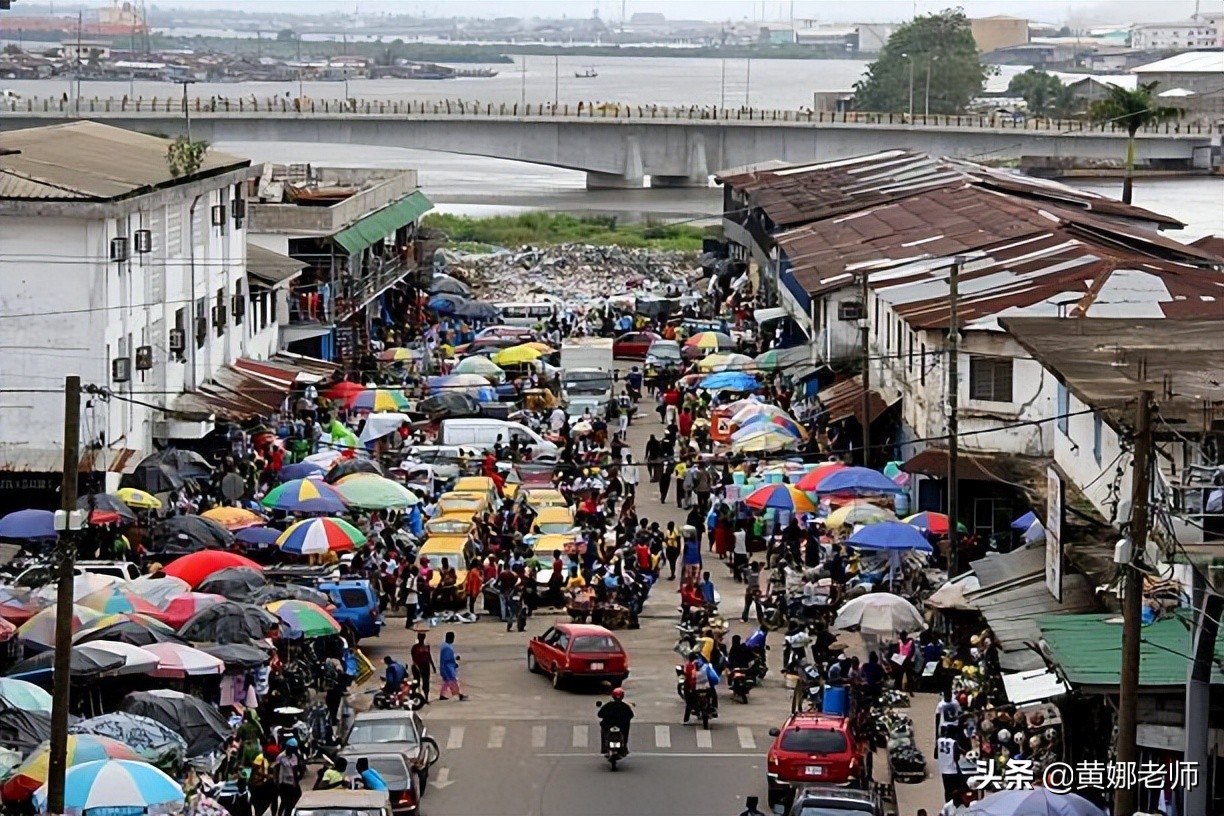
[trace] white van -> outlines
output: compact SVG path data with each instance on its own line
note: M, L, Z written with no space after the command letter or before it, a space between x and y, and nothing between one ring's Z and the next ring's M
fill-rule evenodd
M555 460L559 458L559 451L556 445L544 439L535 431L520 423L484 417L447 419L442 421L437 444L470 446L491 451L500 435L503 445L508 446L511 438L517 438L521 443L532 447L533 457L540 460Z
M541 323L546 323L557 314L558 308L556 304L551 302L542 301L529 303L503 303L495 304L501 317L501 322L506 325L525 327L531 327Z

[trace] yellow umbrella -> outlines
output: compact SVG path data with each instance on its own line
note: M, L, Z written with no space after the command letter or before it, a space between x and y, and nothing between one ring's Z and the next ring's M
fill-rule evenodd
M748 371L754 369L754 361L746 355L727 352L720 352L706 356L696 365L700 371L707 372L730 371Z
M157 509L162 507L162 502L155 496L143 490L128 487L117 490L116 495L128 506L135 509Z
M737 452L761 452L782 450L796 445L800 442L797 437L788 433L781 428L770 424L762 424L760 431L754 431L745 435L739 439L732 441L732 449Z
M240 507L220 506L208 510L201 514L202 518L207 518L216 522L223 527L229 530L234 531L265 524L267 519L249 510Z
M556 350L545 343L537 341L520 344L526 347L535 349L539 351L543 354L548 354L552 353Z
M519 364L534 361L545 353L538 349L524 344L504 349L498 352L493 357L493 362L500 366Z
M895 515L889 511L867 502L851 502L840 507L830 513L825 520L826 527L830 529L836 529L846 525L863 524L869 524L896 519Z

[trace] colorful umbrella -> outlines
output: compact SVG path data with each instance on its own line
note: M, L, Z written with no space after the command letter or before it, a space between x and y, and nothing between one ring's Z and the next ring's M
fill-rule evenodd
M743 501L750 507L762 510L768 508L788 511L792 513L813 513L816 509L812 502L805 494L789 484L770 484L758 488Z
M192 642L243 643L263 638L279 624L277 618L259 606L231 601L207 607L183 625L179 633L182 637Z
M705 357L697 363L698 370L704 372L743 371L751 371L754 367L754 362L752 358L743 354L727 352L718 352Z
M174 577L153 577L149 575L144 575L124 585L127 590L137 595L159 608L164 608L167 602L171 599L189 591L191 587L182 579Z
M133 748L142 759L164 769L171 769L177 772L186 757L187 741L173 729L149 717L120 711L101 715L75 723L69 728L72 733L108 737Z
M395 508L400 509L412 506L420 502L420 498L399 483L387 478L370 474L355 474L343 478L334 486L346 503L355 508L370 510L378 510Z
M152 494L140 489L128 487L118 489L115 495L122 501L131 508L147 510L162 508L162 502Z
M764 432L771 431L784 434L794 441L799 440L799 435L785 427L779 426L769 422L759 422L742 427L735 431L731 437L732 442L747 438Z
M221 595L211 593L193 592L189 591L170 599L161 610L161 617L168 624L176 629L180 628L191 618L207 607L215 604L224 602L226 598Z
M805 474L796 484L798 488L807 492L815 492L823 480L835 473L848 467L844 463L831 461L819 463L816 468Z
M53 648L55 644L56 607L49 607L36 614L19 627L18 632L19 637L28 643L47 648ZM74 604L70 624L70 631L76 633L104 616L100 613L87 607Z
M411 403L407 396L400 390L380 388L372 388L357 394L349 403L350 409L354 411L364 411L376 413L383 412L401 412L408 409Z
M903 493L904 489L878 471L858 466L841 469L821 480L814 492L821 494L876 495Z
M832 530L848 525L869 524L891 520L895 520L895 516L892 512L869 503L856 501L848 503L831 512L825 519L825 526Z
M706 390L717 391L748 392L759 388L760 384L755 377L749 374L737 371L723 371L708 376L701 380L699 387Z
M182 678L190 676L217 675L225 672L225 664L222 660L190 646L168 642L153 644L143 648L160 658L156 670L150 673L152 677L171 678Z
M361 393L366 390L365 386L355 382L345 380L335 384L325 391L324 394L328 399L338 402L347 403Z
M0 791L5 801L25 801L47 781L49 775L50 741L41 744L34 751L13 773L5 782ZM131 747L115 739L88 734L76 735L70 734L67 739L66 767L71 768L86 762L110 759L119 759L140 761L141 759Z
M230 531L235 531L264 524L266 520L258 514L246 508L221 506L213 508L202 513L201 517L215 522Z
M340 633L341 628L337 621L323 608L307 601L295 600L281 600L269 604L265 607L284 623L292 635L308 638L321 637Z
M327 552L347 552L365 543L366 537L361 531L348 522L337 518L317 518L296 522L277 538L277 545L284 552L299 555L309 555Z
M757 356L754 360L756 368L762 371L775 371L784 367L785 363L781 355L781 351L774 349L765 352Z
M740 425L740 429L746 428L761 424L773 424L783 429L801 439L806 439L808 435L806 430L787 414L783 413L758 413L749 417Z
M137 645L123 642L102 640L94 640L74 645L72 650L80 651L103 660L109 655L122 659L124 663L113 671L116 675L149 674L158 669L160 661L158 656Z
M861 527L852 534L848 540L848 544L859 549L888 550L892 551L915 550L932 553L933 549L922 533L915 527L900 521L884 521L879 523Z
M380 362L391 363L404 362L423 359L424 353L422 349L399 347L395 347L380 352L376 355L376 359Z
M122 587L112 587L84 597L79 601L80 605L87 607L105 615L125 613L137 613L156 618L161 615L161 610L155 605L138 594Z
M116 494L101 493L80 497L77 502L77 508L90 511L89 523L95 525L104 525L111 524L126 525L136 523L136 514Z
M297 479L306 478L322 475L328 469L324 466L315 462L307 461L300 462L284 465L277 475L279 481L285 482Z
M914 514L905 518L904 522L935 535L943 535L949 533L949 521L947 515L941 513L928 511ZM958 522L958 531L965 533L969 532L963 522Z
M504 376L504 372L496 363L485 357L477 356L463 358L451 371L455 374L472 374L488 378L489 377L500 378Z
M734 347L735 343L733 339L725 333L713 331L706 331L694 334L685 341L684 345L689 348L710 349L730 349Z
M499 350L493 354L492 361L499 366L518 365L535 361L547 352L528 344L522 344Z
M9 706L29 711L50 712L52 707L52 699L50 694L39 686L29 682L12 678L0 678L0 700Z
M262 566L239 554L220 550L205 550L184 556L172 562L164 568L163 572L168 576L180 578L193 588L215 572L230 567L246 567L262 571Z
M0 617L9 622L19 625L25 622L52 603L52 601L39 596L35 592L14 587L1 587L0 592Z
M54 513L48 510L34 509L14 511L0 518L0 539L26 540L55 539L57 534L54 528Z
M235 540L245 545L259 549L267 548L275 544L280 535L281 531L273 528L265 527L252 527L235 532Z
M107 673L121 674L127 660L126 656L104 648L96 648L94 643L72 645L69 657L69 675L78 680L97 676ZM40 682L45 682L52 679L55 668L55 650L48 649L11 667L7 672L10 677Z
M729 406L732 411L730 420L732 424L742 426L755 417L762 416L769 418L776 416L784 416L793 421L793 418L778 406L753 399L738 401Z
M746 429L750 431L737 439L732 439L732 449L737 452L761 452L776 451L795 446L799 442L798 438L775 426L766 424L758 428Z
M73 638L74 643L85 643L98 641L117 642L140 646L161 642L185 642L176 632L163 622L149 617L137 614L116 614L102 617L76 633Z
M284 483L272 489L261 501L261 505L266 508L291 512L335 514L344 512L346 504L343 498L334 488L320 480L310 479L300 479Z
M185 801L182 789L172 778L153 766L141 761L109 759L83 763L68 769L65 775L64 806L66 811L81 813L98 809L113 810L117 812L145 811L149 816L178 811ZM33 798L35 805L41 810L45 810L47 803L47 786L38 789Z
M72 594L74 603L78 603L85 597L110 588L120 583L120 579L114 576L91 573L83 573L74 576L73 581ZM35 591L36 595L52 603L57 602L58 585L53 583L44 586Z

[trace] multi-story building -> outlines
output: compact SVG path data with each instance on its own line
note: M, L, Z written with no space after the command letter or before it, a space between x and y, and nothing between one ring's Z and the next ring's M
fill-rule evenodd
M1131 47L1141 50L1156 51L1186 51L1204 48L1211 48L1219 46L1219 33L1218 24L1214 19L1202 17L1173 22L1137 24L1131 30Z

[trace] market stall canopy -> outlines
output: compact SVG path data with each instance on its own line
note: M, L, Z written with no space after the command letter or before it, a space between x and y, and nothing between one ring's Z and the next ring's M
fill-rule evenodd
M259 605L265 605L274 601L292 599L309 601L325 608L332 604L330 597L324 592L315 588L297 584L291 583L287 584L273 584L266 586L259 591L251 601Z
M80 601L80 605L90 608L105 615L134 613L146 615L155 619L160 617L161 611L158 607L142 597L120 585L116 585L84 597Z
M266 585L266 579L263 573L258 570L243 566L235 566L219 570L203 580L196 588L197 592L219 595L231 601L247 602L261 589Z
M411 407L411 401L401 390L392 388L371 388L363 391L354 396L349 402L350 410L374 413L397 412L405 411Z
M229 722L219 711L216 706L188 694L167 690L156 690L145 692L132 692L125 697L121 706L122 711L150 718L166 726L181 735L187 741L187 753L189 757L201 756L221 747L231 732Z
M209 606L226 601L226 597L218 594L201 592L188 591L169 600L161 611L161 618L177 629L181 627L191 618Z
M265 524L267 520L262 516L246 508L227 506L220 506L208 510L200 514L200 518L211 521L232 532L254 526Z
M340 633L341 628L338 622L323 608L310 602L297 600L284 600L271 603L267 608L283 623L289 637L316 638Z
M116 740L130 747L144 760L164 769L179 769L187 755L187 742L176 730L152 718L127 712L120 711L105 714L78 722L71 726L70 731L76 734L92 734Z
M210 607L197 614L183 626L178 634L192 642L243 643L263 638L280 623L276 617L258 606L230 601Z
M905 493L904 489L878 471L862 467L847 467L831 474L821 480L814 491L821 495L843 494L860 496Z
M434 421L446 418L477 416L480 412L480 402L469 394L455 391L448 391L430 396L418 403L417 409Z
M73 645L70 655L70 675L75 679L83 679L122 669L126 662L125 657L103 648L94 648L92 643ZM49 681L54 670L55 654L50 650L20 662L8 670L7 676L37 682Z
M801 491L789 484L769 484L759 488L749 495L744 501L748 506L758 510L771 509L783 510L793 513L813 513L816 509L811 500Z
M219 675L225 672L225 664L222 660L203 651L187 645L169 643L151 644L146 648L158 661L155 669L150 672L151 676L165 678L180 678L210 675Z
M118 577L93 573L83 573L74 576L73 581L72 596L75 604L82 599L101 591L108 589L121 582ZM52 603L57 602L58 585L53 583L44 586L35 591L36 595Z
M18 628L18 636L28 644L47 649L54 649L56 632L56 607L49 607L36 614ZM86 607L74 605L70 622L70 631L76 633L102 617L100 613Z
M50 769L50 740L37 747L3 784L0 793L6 802L23 802L31 797L48 780ZM67 739L65 762L68 768L87 762L112 758L121 759L140 760L139 755L129 746L112 738L88 734L70 734Z
M33 711L50 712L52 705L52 697L47 691L32 683L18 679L5 677L0 679L0 702L15 707Z
M144 598L156 606L161 607L170 599L190 590L190 586L180 578L154 574L147 574L126 583L126 589Z
M817 492L820 484L834 473L846 469L846 465L841 462L830 461L817 463L816 467L803 475L796 484L798 488L807 492Z
M261 501L262 507L289 512L335 514L343 513L346 508L344 500L331 486L320 480L312 479L300 479L284 483L273 488Z
M923 552L933 552L933 548L921 531L910 525L895 520L866 525L854 531L848 540L849 546L864 549L897 551L912 550Z
M156 643L187 643L177 633L160 622L142 618L136 614L129 616L107 616L96 621L88 627L81 629L73 638L73 643L86 643L101 640L126 643L137 646L145 646Z
M906 600L890 593L874 592L850 600L839 610L832 627L838 629L855 629L883 636L893 636L902 631L910 632L921 630L925 624L921 612Z
M710 375L701 380L699 387L705 390L714 391L745 392L753 391L760 387L759 381L753 375L738 371L722 371Z
M184 556L175 560L165 567L163 571L166 575L184 580L191 587L196 587L206 578L219 570L230 567L247 567L259 571L263 571L259 564L237 553L221 551L203 551Z
M277 540L277 546L284 552L295 555L312 555L330 552L349 552L366 542L366 537L361 531L345 520L337 518L315 518L297 522L289 527ZM366 478L382 478L366 475Z
M135 510L148 510L161 509L162 501L150 492L136 487L121 487L115 493L126 505Z
M34 509L14 511L0 518L0 539L20 541L51 540L56 538L57 534L54 528L54 513L48 510Z
M277 475L280 482L286 482L298 479L303 479L318 476L325 474L327 468L320 464L308 461L303 461L284 465Z
M857 500L841 506L831 512L825 519L826 526L830 529L837 529L846 525L873 524L897 519L892 511L877 506L865 501Z
M366 510L403 509L420 503L420 499L400 483L387 478L370 474L355 474L344 478L336 487L337 491L348 505L355 508Z
M23 756L29 754L40 744L50 738L51 726L51 713L28 709L22 709L0 700L0 746L20 752ZM76 718L70 718L71 723Z
M145 674L153 672L159 668L160 662L158 655L142 647L118 641L93 640L77 644L72 648L86 650L92 653L100 653L110 654L123 659L125 663L113 672L118 675Z
M137 522L136 514L115 494L101 493L78 497L77 508L90 511L89 524L104 525L110 524L127 525Z

